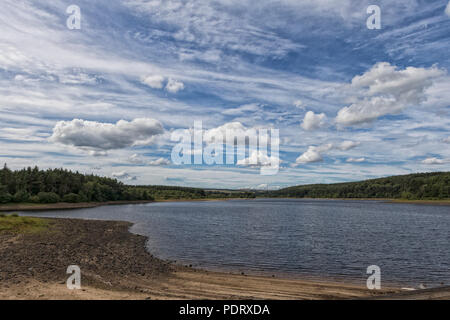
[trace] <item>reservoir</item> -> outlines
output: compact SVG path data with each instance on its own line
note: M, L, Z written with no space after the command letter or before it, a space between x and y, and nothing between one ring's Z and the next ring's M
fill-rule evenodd
M128 221L134 223L129 231L148 237L147 248L154 256L199 268L239 273L272 275L281 277L331 279L344 279L364 285L368 276L366 272L368 266L375 265L380 266L382 284L417 287L421 284L431 287L450 284L450 206L387 203L380 201L313 200L307 199L256 199L248 200L183 202L158 202L146 204L107 206L88 209L23 213L31 216Z

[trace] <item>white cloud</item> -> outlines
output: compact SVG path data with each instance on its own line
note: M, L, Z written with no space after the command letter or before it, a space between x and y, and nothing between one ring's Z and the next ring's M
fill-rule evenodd
M241 122L236 121L234 122L230 122L223 124L223 125L216 128L210 129L206 131L207 134L213 136L219 135L223 135L225 137L227 131L228 131L232 132L235 136L239 136L244 135L246 134L248 130Z
M205 130L204 137L204 141L207 143L219 143L221 142L216 140L222 138L224 143L231 143L231 141L226 141L227 135L231 137L237 137L237 145L242 145L247 144L246 138L254 138L250 140L256 141L254 139L258 138L259 143L264 145L269 144L279 145L280 142L279 139L274 136L265 135L258 131L258 128L254 127L250 128L245 127L241 122L235 121L226 123L218 127L207 130ZM270 132L270 128L262 128L266 129Z
M163 83L165 79L163 76L157 75L148 75L141 78L141 82L152 88L157 89L162 89L163 87Z
M87 153L90 155L96 157L100 157L107 156L107 152L106 151L98 150L91 150Z
M49 141L81 148L107 151L108 150L126 148L136 145L143 145L151 143L156 135L162 134L164 131L162 124L157 120L148 118L137 118L130 122L123 120L118 121L116 124L104 123L75 119L71 121L61 121L57 123L53 129L53 134Z
M175 80L171 78L170 78L167 83L166 88L167 91L172 93L176 93L179 91L184 89L184 85L181 81Z
M120 180L137 180L137 178L136 176L132 176L128 173L124 171L119 171L121 172L114 172L112 173L112 177L113 177Z
M296 159L296 163L306 163L319 162L323 160L321 153L316 150L315 147L311 147L311 145L306 152Z
M46 139L42 137L40 137L38 132L38 128L30 126L26 127L28 128L22 128L6 127L0 128L0 135L1 139L15 140L20 141L29 141L27 142L34 141L43 141Z
M149 160L148 165L155 166L162 166L169 165L171 164L170 160L166 159L161 157L155 160L150 161Z
M322 154L332 149L334 145L330 144L324 144L326 145L316 146L310 146L307 151L297 158L296 161L297 164L319 162L323 160Z
M421 104L426 98L425 90L432 85L434 79L446 73L434 66L430 68L422 68L408 67L404 70L400 70L386 62L382 62L375 65L368 71L362 75L354 77L351 84L352 88L359 91L359 95L350 106L342 108L338 113L336 119L336 123L343 125L353 125L372 121L380 117L385 115L398 113L409 106Z
M359 158L349 158L345 161L347 162L352 163L360 163L365 161L365 158L363 157Z
M450 136L448 137L443 139L442 141L445 143L446 143L450 144Z
M248 158L242 159L237 161L237 165L240 166L262 167L269 167L278 168L281 161L278 157L272 156L269 157L266 152L258 151L254 150Z
M341 143L337 148L342 151L346 151L354 148L361 144L359 143L361 142L349 141L345 141Z
M139 165L159 166L169 165L171 164L170 160L166 159L162 157L152 160L148 161L146 160L138 154L133 154L128 158L128 162Z
M277 57L286 55L289 51L298 51L302 45L281 36L271 30L264 27L263 19L268 15L263 12L276 13L271 2L264 3L259 1L255 11L255 4L251 2L230 0L217 2L211 1L179 0L164 1L158 0L153 1L139 0L126 1L128 6L141 13L146 13L151 21L167 26L164 33L182 43L188 43L190 48L194 47L205 48L216 51L228 50L245 52L254 55ZM289 1L290 7L300 1ZM246 19L242 18L245 11ZM310 8L301 7L306 10Z
M228 109L227 109L221 112L225 115L236 116L240 116L246 114L244 113L254 112L258 111L260 107L258 104L254 103L252 104L246 104L236 108Z
M87 85L88 84L92 85L97 83L97 78L88 74L81 72L79 73L70 73L72 74L62 73L58 75L60 83L67 84L78 85L83 84Z
M305 116L303 122L300 126L305 130L309 131L318 129L323 126L324 126L325 122L326 116L324 113L318 114L313 113L315 112L309 111L305 114Z
M204 135L206 143L222 143L215 140L221 138L226 139L227 133L232 137L238 137L242 138L250 136L256 136L256 130L252 129L248 129L241 123L236 121L234 122L230 122L218 127L206 130ZM244 143L246 141L241 141ZM239 138L238 141L239 144Z
M436 158L437 157L431 157L433 158L428 158L422 161L423 164L433 165L437 165L444 164L445 162L444 160Z
M449 18L450 16L450 2L449 2L446 7L445 12L445 13Z
M305 106L302 101L303 100L295 100L297 101L293 101L295 102L293 103L295 107L303 109L305 108Z
M129 162L135 164L144 164L145 162L143 158L139 155L138 154L134 154L130 156L127 160Z
M360 144L359 142L349 141L345 141L337 145L330 143L318 146L309 146L307 151L305 152L296 159L296 164L305 163L321 162L323 159L323 154L331 150L336 149L343 151L346 151L356 147Z

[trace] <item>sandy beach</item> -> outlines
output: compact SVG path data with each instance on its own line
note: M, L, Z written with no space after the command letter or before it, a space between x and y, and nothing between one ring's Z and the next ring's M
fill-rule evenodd
M0 232L0 299L348 299L399 298L450 298L450 289L442 289L427 295L426 290L405 293L398 289L385 289L377 291L370 291L364 287L346 283L299 280L209 272L178 265L155 258L145 250L146 237L129 233L130 223L118 222L66 219L45 219L48 223L47 231L43 232L24 233ZM73 264L78 265L81 270L81 290L68 290L66 284L67 276L66 267Z

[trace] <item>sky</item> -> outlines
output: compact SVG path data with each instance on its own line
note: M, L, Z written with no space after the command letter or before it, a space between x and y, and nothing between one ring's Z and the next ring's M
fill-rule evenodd
M309 183L333 183L420 172L450 171L450 4L446 1L268 0L189 0L45 1L3 0L0 17L0 160L13 169L36 165L42 168L64 168L116 178L128 184L178 185L211 188L276 188ZM175 131L194 128L194 121L201 121L206 133L224 129L244 130L279 129L279 170L274 175L261 175L260 165L175 164L170 156L177 142L170 139ZM370 4L380 7L380 29L369 29L366 22L373 12L366 12ZM80 10L79 28L73 28L73 12L70 5L76 5Z

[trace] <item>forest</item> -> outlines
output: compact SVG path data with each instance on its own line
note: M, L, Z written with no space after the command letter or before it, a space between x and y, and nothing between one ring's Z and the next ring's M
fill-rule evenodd
M290 187L275 191L227 190L207 190L199 188L193 188L173 186L159 186L155 185L141 186L133 186L127 185L115 179L93 175L88 175L63 169L53 169L41 170L37 167L11 171L6 164L0 171L0 203L48 203L67 202L72 203L89 202L130 201L153 200L204 199L272 197L313 198L371 198L421 200L433 200L450 199L450 172L422 173L374 179L357 182L304 185Z
M267 197L282 197L305 198L378 198L395 199L418 200L441 200L450 198L450 172L436 172L432 173L421 173L366 180L359 182L354 182L330 184L323 184L303 185L290 187L270 192L263 194Z
M30 167L15 171L10 170L6 164L0 171L0 203L51 203L66 202L70 203L89 202L128 201L149 200L226 198L230 197L239 198L250 198L255 196L252 192L240 192L236 193L230 192L207 191L197 188L192 188L164 186L130 186L111 178L88 175L63 169L55 169L41 170L37 167Z

